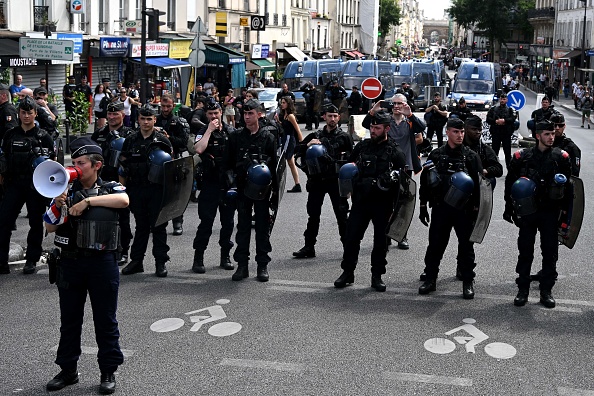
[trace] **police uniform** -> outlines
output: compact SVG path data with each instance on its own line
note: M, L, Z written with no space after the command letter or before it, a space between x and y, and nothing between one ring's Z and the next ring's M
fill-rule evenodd
M263 198L257 200L246 196L245 191L248 184L247 170L254 164L265 164L271 173L272 189L278 189L276 171L277 161L277 140L267 127L261 127L253 135L247 127L242 127L229 135L228 160L224 170L235 173L238 196L237 201L237 214L238 222L236 236L236 247L233 257L239 266L231 279L238 281L249 276L248 265L250 257L250 245L252 222L252 207L255 215L256 253L255 258L258 266L257 271L258 281L268 281L267 265L271 260L269 253L273 250L270 243L269 226L270 216L269 212L270 202L270 192L263 191ZM262 105L257 99L250 99L244 105L244 111L260 110Z
M63 90L63 100L65 107L65 111L68 118L74 110L74 102L68 98L74 97L76 90L77 86L74 82L74 76L68 76L69 83L64 85ZM73 80L71 84L70 80Z
M134 130L122 124L117 130L110 130L110 126L107 124L94 132L90 138L101 147L104 162L101 173L103 181L119 181L118 169L119 167L119 159L111 157L119 154L111 150L111 143L116 139L121 138L125 138L134 132ZM121 232L121 252L119 255L118 264L122 265L126 263L128 257L129 249L133 236L130 224L130 209L127 207L119 210L119 220ZM108 111L123 111L123 104L120 102L108 104Z
M50 135L53 139L57 138L59 134L57 130L57 124L56 120L52 119L50 112L57 117L58 110L57 110L56 106L48 102L48 109L42 106L38 106L38 110L36 120L38 123L40 128L46 130ZM47 91L43 88L36 88L34 92L35 97L40 94L47 94Z
M0 205L0 273L9 273L8 261L10 241L13 227L23 205L26 203L30 228L27 238L27 248L26 263L23 269L24 274L31 274L35 272L35 266L42 253L43 225L39 220L46 208L47 200L36 191L32 184L33 168L32 164L33 160L40 156L55 157L53 141L47 132L36 126L26 132L21 125L6 132L1 146L3 155L0 159L0 170L4 179L4 197ZM26 110L37 109L37 105L32 98L27 97L20 103L20 108Z
M317 159L318 166L315 173L309 170L307 166L302 168L307 175L306 189L308 193L307 206L308 222L304 234L305 246L292 254L298 258L315 257L315 246L319 230L322 207L325 196L329 196L337 221L339 234L342 242L345 235L349 206L347 198L341 197L338 190L338 170L342 164L346 163L353 149L353 142L351 136L338 127L330 131L326 125L322 129L308 135L295 148L296 157L301 157L303 164L308 148L308 143L317 138L325 149L326 155ZM338 113L338 109L332 104L324 110Z
M420 201L420 219L426 226L429 219L427 208L427 202L432 209L432 220L429 226L429 242L424 259L425 269L422 276L425 281L419 288L419 294L425 294L436 290L436 281L438 276L440 263L448 244L452 228L454 228L458 241L458 252L457 259L461 277L463 281L463 297L471 300L474 296L473 280L475 276L474 269L476 265L473 243L469 241L479 205L479 182L478 175L482 174L483 168L478 154L466 146L462 145L453 148L447 143L431 152L421 174L419 195ZM457 180L472 180L472 186L467 196L456 195L457 191L453 182ZM464 129L464 123L459 119L449 119L447 128ZM431 170L427 163L432 163L435 168Z
M209 136L205 136L208 125L198 132L195 139L196 143L204 139L208 139L208 146L200 156L200 193L198 197L198 215L200 220L193 243L195 251L192 270L197 273L205 273L203 260L204 252L207 248L218 209L221 226L219 241L219 245L221 249L220 266L225 269L230 270L235 269L230 260L230 251L233 246L231 238L234 226L235 202L226 198L227 185L223 168L227 159L227 149L230 135L234 129L221 121L221 129L211 132ZM209 110L220 109L218 103Z
M18 115L15 106L11 103L10 98L10 93L8 92L8 88L4 84L0 84L0 91L6 91L8 96L8 100L0 105L0 141L2 140L5 134L8 130L18 126Z
M306 110L305 117L306 125L305 130L311 130L313 124L317 130L319 126L319 120L317 115L314 110L315 103L317 90L313 83L309 82L305 84L299 89L303 92L303 98L304 96L306 106Z
M499 105L491 108L487 114L486 121L490 126L490 130L492 141L492 148L497 155L501 146L503 148L504 155L507 166L511 158L511 141L514 130L514 123L516 119L516 113L514 109L500 103ZM497 125L495 121L502 118L506 123L503 125Z
M503 176L503 168L495 151L488 145L483 142L480 137L477 141L473 142L468 139L466 135L463 143L479 155L483 169L488 172L483 176L491 180L491 184L494 189L496 178ZM465 125L470 125L476 128L482 129L482 120L477 115L470 115L465 121Z
M568 137L564 133L560 136L556 136L554 142L553 146L561 149L565 151L569 154L571 161L571 165L572 169L571 173L573 177L574 176L579 177L581 164L581 151L572 139ZM560 113L556 113L551 116L550 121L556 124L565 124L564 116Z
M568 206L569 202L572 198L568 189L571 172L570 157L568 153L556 147L540 150L538 146L528 149L523 149L515 153L509 165L505 183L505 197L506 205L503 219L516 224L519 228L518 243L519 254L516 269L518 276L516 280L519 291L514 301L514 305L521 306L526 304L529 292L530 280L530 272L534 257L534 248L536 233L540 232L540 244L542 252L542 270L540 274L540 287L541 301L546 307L551 308L555 306L555 301L552 296L551 291L557 277L556 265L558 258L558 230L561 211ZM535 185L529 205L513 196L514 186L517 182L516 188L530 181ZM537 132L554 130L554 124L546 120L536 124ZM563 174L567 181L564 185L557 184L555 180L558 174Z
M166 229L167 222L155 227L155 224L161 207L163 195L163 185L149 181L149 154L152 147L156 145L165 151L174 152L169 140L161 133L153 130L152 134L145 139L139 130L126 137L122 151L122 156L125 160L121 161L120 174L126 181L126 186L130 200L130 210L134 216L136 225L134 235L134 239L130 251L130 263L122 269L122 274L127 275L139 272L144 272L143 261L148 244L149 234L153 233L153 247L152 251L155 261L156 275L162 277L167 276L167 271L164 264L169 260ZM139 114L143 116L154 115L153 110L146 106L139 110Z
M81 337L85 303L88 293L91 303L96 340L98 347L97 359L101 373L101 393L112 393L115 389L115 380L114 373L123 362L123 355L119 343L119 331L116 317L119 283L119 273L116 257L119 233L118 222L118 209L92 205L92 197L114 194L125 194L125 188L120 183L97 178L93 188L85 189L79 181L75 181L67 194L70 207L83 200L87 200L88 208L81 216L68 215L66 205L58 209L53 201L43 217L44 221L59 226L55 232L54 244L61 249L57 266L56 283L59 293L61 327L59 343L55 362L63 371L47 384L47 389L51 391L60 389L67 385L78 382L77 363L81 353ZM79 138L73 144L72 159L78 158L83 155L102 154L102 150L90 138ZM102 232L93 232L98 229Z
M459 105L465 103L465 99L461 98L458 103L458 107L457 105L450 113L450 118L453 114L454 115L461 119L462 121L466 121L466 120L472 113L471 109L466 106L462 107Z
M406 167L405 155L394 140L390 139L386 136L386 140L378 141L367 139L356 145L350 157L350 161L356 163L359 173L353 187L352 198L352 206L347 225L343 244L344 250L341 266L343 273L334 283L335 287L341 288L354 281L354 273L358 260L361 241L368 227L370 220L373 224L374 233L373 248L371 254L372 287L379 291L385 291L385 285L380 277L386 272L386 262L387 246L386 232L389 222L389 218L394 208L394 204L398 196L398 179L396 175ZM372 124L390 125L391 116L382 111L375 114L372 120Z
M553 114L557 113L552 104L546 109L542 108L535 110L531 113L531 118L528 122L529 124L529 128L532 132L532 137L536 139L535 126L536 124L544 120L549 120ZM542 100L548 99L550 103L549 98L545 96ZM534 125L531 128L530 125Z
M184 118L176 116L172 112L166 117L160 113L154 126L156 126L163 128L167 132L169 141L171 142L173 148L174 158L179 158L182 156L182 152L187 151L187 145L190 131L190 127ZM173 235L183 235L183 213L182 215L173 219L173 229L174 227Z

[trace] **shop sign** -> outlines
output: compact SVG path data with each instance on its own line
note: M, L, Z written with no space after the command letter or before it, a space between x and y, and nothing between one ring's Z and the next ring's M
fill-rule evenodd
M10 57L0 57L0 67L15 67L34 66L38 66L38 60L32 58Z
M252 59L265 59L269 57L269 44L254 44L252 48L252 53L251 55Z
M188 58L191 51L190 46L192 44L192 40L173 40L169 42L169 57L175 59Z
M83 47L83 36L84 35L80 34L79 34L57 33L57 39L60 40L71 40L75 43L73 49L74 53L78 54L82 53Z
M160 57L169 55L169 44L165 43L151 43L146 45L146 57ZM131 57L136 58L141 56L142 46L138 44L132 44L132 50ZM189 47L190 42L188 42Z
M100 56L107 57L127 57L130 44L129 38L123 37L100 37Z

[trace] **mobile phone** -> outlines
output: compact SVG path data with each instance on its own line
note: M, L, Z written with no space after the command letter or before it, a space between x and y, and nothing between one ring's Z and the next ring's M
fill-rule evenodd
M383 109L384 108L391 110L393 107L393 102L391 101L386 100L382 100L380 103L380 105Z

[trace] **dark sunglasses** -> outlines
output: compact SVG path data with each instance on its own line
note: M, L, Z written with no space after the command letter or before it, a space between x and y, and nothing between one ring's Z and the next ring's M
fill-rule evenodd
M561 128L565 126L565 124L563 123L555 123L554 126L557 127Z

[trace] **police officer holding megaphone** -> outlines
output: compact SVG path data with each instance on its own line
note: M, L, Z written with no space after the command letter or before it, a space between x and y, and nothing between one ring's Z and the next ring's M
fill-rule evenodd
M55 249L50 256L50 283L57 283L60 303L61 333L55 363L61 367L61 372L46 384L47 391L55 391L78 382L77 362L80 356L80 344L85 302L88 294L92 304L93 318L98 350L98 361L100 372L100 394L114 393L116 384L114 373L123 362L123 356L119 344L119 331L116 316L119 282L119 273L116 257L119 240L118 211L128 205L129 200L124 187L118 182L103 180L98 176L103 165L102 149L88 137L80 137L71 144L73 167L65 168L53 161L47 161L37 167L34 177L35 186L42 194L47 195L55 192L55 196L43 217L47 231L55 234L54 242L61 250Z
M35 121L38 107L33 98L26 96L20 103L18 109L20 125L7 131L2 141L0 156L0 182L4 187L5 194L0 207L0 274L6 274L10 273L8 262L10 240L13 226L24 204L27 205L30 229L27 238L27 248L26 263L23 269L23 274L31 274L35 272L36 264L42 253L43 227L39 220L46 208L47 200L34 189L32 181L34 168L44 160L55 157L53 140L46 131L36 126Z

